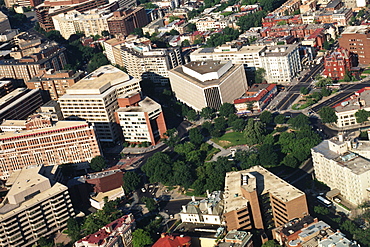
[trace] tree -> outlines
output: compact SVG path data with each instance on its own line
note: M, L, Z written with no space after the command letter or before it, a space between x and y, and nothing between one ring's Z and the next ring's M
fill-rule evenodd
M329 214L329 210L327 208L320 206L315 206L314 208L314 212L317 214L323 215L327 215Z
M300 89L300 93L304 95L307 95L309 91L307 87L301 87Z
M95 171L101 171L106 167L106 163L105 159L101 156L97 156L95 157L90 161L90 165L91 169L93 169Z
M149 232L145 231L142 229L136 229L132 234L132 239L133 247L144 247L153 244L153 241L150 236Z
M260 116L260 118L259 116L261 122L264 123L271 123L273 119L272 117L272 113L269 111L263 111Z
M142 166L142 170L149 178L150 182L153 182L151 183L157 182L166 183L170 181L172 177L172 163L171 159L168 154L162 153L163 152L159 152L157 153L156 153L148 159L146 163Z
M198 128L193 128L189 130L189 138L190 142L198 146L203 142L203 136Z
M335 113L335 109L331 107L327 106L323 106L325 107L321 108L319 112L318 112L322 122L325 123L333 123L337 122L338 117L337 116Z
M274 122L276 124L284 124L286 120L286 117L284 115L280 114L276 116L275 115Z
M53 247L54 245L54 241L50 240L52 239L47 239L44 237L42 237L38 240L37 245L38 243L38 247Z
M81 228L79 224L76 219L72 218L69 218L67 222L68 234L68 235L74 243L75 242L81 238Z
M110 64L109 63L109 61L103 53L98 53L94 54L89 62L87 68L88 66L88 72L91 72L104 65Z
M345 74L343 79L345 82L349 82L352 81L352 77L349 71L347 70L346 69Z
M330 78L321 78L317 81L316 86L317 87L326 87L327 85L331 85L333 84L333 80Z
M253 119L249 119L246 126L244 130L244 136L248 145L253 145L261 143L263 141L264 127L263 123L262 123L259 121L254 121Z
M173 184L182 186L186 189L190 187L194 180L193 177L191 170L191 167L184 162L182 161L176 161L173 166L174 173L172 182ZM194 152L198 152L196 151L191 151Z
M206 119L213 119L215 116L215 109L210 107L206 107L202 108L202 109L200 113L200 116Z
M288 120L288 124L289 124L294 128L299 129L303 128L307 126L309 126L309 118L305 115L301 113L302 114L300 114L293 118L291 118Z
M296 158L293 155L289 154L290 155L286 155L283 160L282 163L286 166L290 167L295 168L298 166L298 162Z
M244 130L246 123L243 119L237 118L239 119L234 120L231 124L231 126L235 132L242 132Z
M132 34L137 35L140 37L143 37L144 35L142 28L135 28Z
M126 194L130 193L130 192L135 190L139 187L141 180L141 178L139 174L138 174L134 171L129 171L124 174L123 181L123 186L126 192Z
M326 50L330 50L330 44L327 40L326 38L323 45L323 48Z
M270 240L268 241L263 244L262 243L262 247L280 247L280 245L274 240Z
M142 202L144 202L147 208L150 212L155 211L157 208L156 203L153 198L143 197L141 198Z
M363 109L358 110L355 114L355 115L357 123L362 123L368 121L368 119L370 116L370 112L367 111Z
M188 24L186 26L187 31L189 32L193 32L197 31L196 25L194 23L188 22Z
M221 116L222 117L215 118L214 121L214 126L213 130L216 131L220 132L224 132L227 127L227 122L225 118Z
M186 47L190 46L190 44L189 40L185 39L181 44L182 47Z
M322 91L320 91L322 96L325 97L329 96L331 94L331 90L326 87L325 87L320 90Z
M164 143L170 147L174 147L180 140L180 136L179 138L178 133L176 129L177 128L171 128L173 129L169 129L163 134L168 138L164 139Z
M236 111L236 109L234 105L230 103L223 103L220 108L219 111L219 115L224 117L228 117L230 115L235 113Z
M107 37L111 35L110 34L109 31L105 30L104 29L101 33L102 38L103 37Z
M175 29L171 29L173 30L170 30L169 34L173 36L181 34Z
M255 72L255 83L260 84L258 83L263 83L265 79L266 72L264 68L258 68Z
M196 111L194 109L190 109L189 111L188 109L186 116L189 121L194 121L198 119L198 115Z
M273 145L263 143L258 149L260 164L265 167L273 167L277 165L278 157L276 152L274 152Z

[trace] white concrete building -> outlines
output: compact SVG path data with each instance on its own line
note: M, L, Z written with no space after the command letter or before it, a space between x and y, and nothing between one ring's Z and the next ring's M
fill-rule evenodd
M120 136L120 130L117 129L114 113L119 107L117 99L133 93L137 93L141 91L139 80L130 76L122 71L110 65L106 65L99 68L66 90L66 94L59 98L60 105L64 118L71 120L80 119L84 119L90 122L93 122L96 130L98 140L102 142L115 142Z
M314 169L316 179L324 183L329 186L331 190L338 189L340 194L346 199L352 203L358 205L370 199L370 163L368 160L370 156L368 151L370 146L370 142L352 142L349 140L344 140L343 136L340 135L329 140L325 140L315 147L311 149Z
M219 225L224 224L222 216L223 212L223 208L222 193L221 191L215 191L211 193L207 192L207 198L199 201L196 201L194 197L192 199L187 205L183 205L180 214L181 222L197 223L210 224L214 224Z
M64 38L67 39L73 34L77 32L83 32L86 36L95 35L101 35L102 31L109 31L107 19L114 15L108 10L93 9L88 11L81 13L75 10L65 13L60 14L52 17L55 29L59 31Z

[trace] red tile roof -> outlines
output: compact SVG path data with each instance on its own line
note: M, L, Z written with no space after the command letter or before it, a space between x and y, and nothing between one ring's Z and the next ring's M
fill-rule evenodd
M253 97L249 97L241 98L234 100L234 104L238 104L247 102L258 101L262 99L266 94L272 90L278 85L276 84L270 84L268 87L260 91L257 95Z
M161 238L151 247L175 247L190 246L191 240L192 239L188 236L170 235L163 233L162 234Z

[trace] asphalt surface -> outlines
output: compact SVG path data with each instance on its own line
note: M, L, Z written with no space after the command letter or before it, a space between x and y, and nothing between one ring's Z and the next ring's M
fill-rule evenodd
M279 102L279 103L276 107L279 111L283 111L288 109L290 106L300 95L299 93L292 93L294 94L289 94Z

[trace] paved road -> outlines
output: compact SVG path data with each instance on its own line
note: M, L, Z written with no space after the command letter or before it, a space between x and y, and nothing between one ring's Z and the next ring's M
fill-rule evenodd
M299 93L295 93L293 94L289 94L282 100L279 103L276 107L279 111L283 111L287 110L290 106L300 95Z

